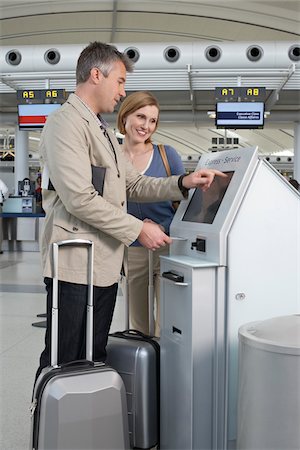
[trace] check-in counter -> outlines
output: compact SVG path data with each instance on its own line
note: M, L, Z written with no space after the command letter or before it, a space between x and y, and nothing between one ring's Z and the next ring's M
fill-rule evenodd
M4 203L2 208L2 212L5 213L35 213L37 208L36 207L36 201L34 196L33 195L29 195L27 196L9 196L9 197Z
M39 251L39 242L45 215L41 208L36 206L35 198L31 196L24 197L18 196L12 196L5 201L0 215L3 219L3 240L2 249L5 251Z

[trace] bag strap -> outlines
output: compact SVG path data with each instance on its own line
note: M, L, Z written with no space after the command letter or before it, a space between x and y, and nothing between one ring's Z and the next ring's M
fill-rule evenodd
M168 176L171 176L171 171L167 156L165 148L163 144L158 144L158 148L164 165L166 172Z

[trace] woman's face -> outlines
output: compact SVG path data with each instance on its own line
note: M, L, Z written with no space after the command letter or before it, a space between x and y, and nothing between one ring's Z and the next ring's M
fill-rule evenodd
M125 134L135 143L145 142L154 132L156 130L159 112L158 108L153 105L148 105L137 110L133 113L128 115L125 120Z

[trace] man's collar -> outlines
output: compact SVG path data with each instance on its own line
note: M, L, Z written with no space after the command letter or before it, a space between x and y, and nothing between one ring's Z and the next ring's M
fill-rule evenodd
M90 108L88 104L83 101L80 96L78 96L75 92L74 94L76 97L82 104L92 115L100 126L104 126L100 115L98 115Z
M101 126L105 129L107 129L109 126L108 122L106 122L106 120L99 114L98 113L97 117L101 123Z

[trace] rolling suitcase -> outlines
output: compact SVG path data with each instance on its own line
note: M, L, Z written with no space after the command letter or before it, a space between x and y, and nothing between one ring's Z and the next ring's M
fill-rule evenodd
M113 369L102 363L93 362L93 242L85 240L77 239L75 240L63 241L53 244L53 263L54 267L51 342L51 366L43 370L36 382L33 399L31 448L38 450L88 450L129 449L128 421L125 388L120 375ZM87 246L89 254L89 274L87 310L86 345L86 360L58 366L58 251L60 247L70 245L82 245Z
M134 330L126 329L126 331L116 332L109 335L107 350L107 363L116 370L121 376L125 385L127 397L129 430L130 442L131 448L149 449L155 446L159 443L159 396L160 388L159 384L160 376L160 347L157 339ZM149 250L149 282L148 291L149 295L150 333L154 334L154 306L153 273L153 253ZM127 328L129 324L128 291L127 280L123 292L125 299L125 311Z

